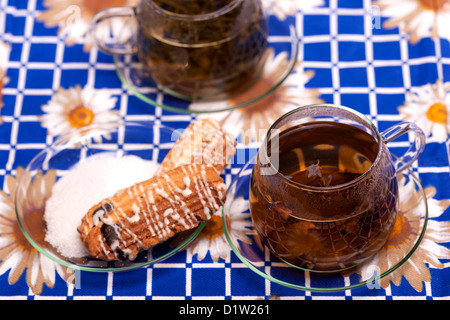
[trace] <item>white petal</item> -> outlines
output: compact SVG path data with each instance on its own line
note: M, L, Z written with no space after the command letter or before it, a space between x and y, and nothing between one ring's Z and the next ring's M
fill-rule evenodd
M209 249L211 257L212 257L213 261L217 261L220 258L226 259L230 251L230 247L226 241L227 240L222 237L218 237L214 239L213 240Z
M5 236L4 237L0 237L0 249L3 248L4 248L10 245L15 242L13 238Z
M432 132L432 136L436 139L438 143L443 143L447 140L448 136L448 132L446 127L443 125L439 124L435 124L433 127Z
M53 284L55 283L55 262L54 262L43 254L39 254L41 270L43 274L45 279L48 280Z
M23 251L19 249L17 249L13 251L3 260L3 263L0 268L0 275L3 275L6 271L11 270L9 269L14 270L19 264L23 257Z
M439 204L439 200L432 198L431 199L427 199L427 202L429 214L431 218L440 217L443 212L444 212L446 208L441 207Z
M239 216L243 215L241 214L243 213L249 209L249 205L248 200L244 200L243 198L237 198L232 204L230 208L230 212L231 218L236 215Z
M192 245L190 251L191 249L192 255L193 255L197 254L197 258L200 262L202 260L206 257L209 247L209 242L208 240L203 238L199 238L199 239L196 243Z
M39 274L40 266L39 259L39 255L41 254L33 254L33 259L31 267L29 266L27 271L31 273L30 276L31 285L34 286L36 285Z

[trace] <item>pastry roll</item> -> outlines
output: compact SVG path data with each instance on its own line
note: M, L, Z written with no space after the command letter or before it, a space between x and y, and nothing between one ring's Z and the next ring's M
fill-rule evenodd
M225 199L226 187L217 170L212 166L204 164L185 164L163 172L159 175L121 190L92 207L83 219L78 229L82 239L92 257L104 260L134 260L140 250L147 249L156 244L166 240L177 233L197 227L201 223L206 220L223 205Z

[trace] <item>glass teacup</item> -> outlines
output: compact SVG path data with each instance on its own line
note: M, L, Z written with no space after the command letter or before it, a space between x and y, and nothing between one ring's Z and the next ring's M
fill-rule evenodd
M380 134L372 122L363 115L346 107L322 104L298 108L283 116L272 125L260 149L253 169L250 187L250 209L255 228L263 243L280 259L296 267L308 270L334 272L356 266L377 253L385 243L395 223L398 207L398 194L397 173L409 167L419 156L425 147L425 135L414 123L405 122L395 125ZM394 160L386 144L408 131L415 138L406 153Z
M103 10L94 17L92 24L94 39L101 50L114 55L131 54L137 53L139 59L154 81L167 92L180 98L189 100L208 99L217 99L249 86L256 78L261 68L262 58L267 45L267 37L268 29L266 16L262 9L261 0L210 0L188 1L142 0L138 7L116 7ZM130 43L121 43L122 39L116 39L109 43L105 42L98 35L99 25L117 17L132 17L137 24L137 29L125 32L132 35Z

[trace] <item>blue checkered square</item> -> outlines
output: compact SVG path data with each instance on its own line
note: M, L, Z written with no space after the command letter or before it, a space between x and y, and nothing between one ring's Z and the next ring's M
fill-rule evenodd
M9 61L20 61L23 47L23 43L19 42L18 43L14 42L12 42L11 44L10 42L11 48L11 53L10 51Z
M441 56L446 58L450 58L450 44L448 39L440 39L441 55Z
M362 16L346 15L340 15L339 14L337 23L338 25L338 33L341 34L364 34L364 17Z
M25 95L23 98L23 102L21 112L22 115L42 115L43 113L42 109L41 109L43 105L47 104L51 99L51 95L42 94L40 95Z
M398 114L398 112L397 107L403 105L403 104L405 100L405 96L402 92L402 94L390 93L387 94L383 93L377 93L376 97L377 101L377 105L378 113L381 114L385 114L394 115Z
M323 15L315 14L313 15L306 15L303 17L304 21L303 28L303 32L304 36L323 35L329 35L330 33L330 19L328 15Z
M121 87L122 84L120 80L117 76L115 69L110 69L106 70L102 69L96 69L95 72L95 79L94 88L101 89L110 87L114 88ZM88 73L86 69L82 69L80 70L75 70L72 72L79 72L77 73L84 71L83 78L87 76L89 74Z
M435 79L439 78L438 77L438 72L437 67L435 63L422 63L424 64L412 65L410 66L411 80L411 85L414 86L420 86L425 85L429 83L435 83Z
M84 69L67 69L65 68L61 70L61 77L60 84L62 88L66 88L66 89L74 86L81 81L81 83L86 83L88 78L88 70Z
M14 151L13 163L10 163L10 160L8 159L7 165L3 166L9 169L15 168L19 166L25 167L42 149L42 146L35 146L37 147L29 146L26 149L18 148L15 146L11 146L11 147Z
M82 299L90 297L95 296L99 297L100 299L105 298L108 294L110 289L110 285L108 285L111 275L107 273L85 272L80 272L78 275L78 288L73 289L73 299L78 299L76 298Z
M53 84L54 69L28 69L27 72L27 76L25 84L25 88L30 89L42 89L51 88Z
M337 1L337 7L340 8L355 9L359 9L363 7L362 1Z
M331 59L331 52L330 43L328 42L317 42L313 43L305 43L304 46L304 60L307 61L330 61Z
M45 128L42 127L39 122L29 122L21 121L18 128L17 141L18 144L37 143L41 143L45 140L47 132Z
M7 88L15 89L18 87L19 73L19 69L13 68L9 68L7 72L8 80L4 87Z
M161 266L153 267L151 270L151 278L147 279L151 282L152 292L152 296L156 298L161 297L179 297L184 298L186 295L186 270L184 267L168 266L163 265Z
M449 173L444 170L440 172L432 172L432 169L428 173L426 169L421 169L426 167L419 167L421 183L424 188L431 187L436 190L436 194L434 198L439 200L450 199L450 188L448 188L448 184L445 179ZM450 221L450 210L446 210L438 220L441 221ZM448 243L443 244L448 248ZM436 147L432 147L436 152ZM445 259L442 259L443 264L445 261ZM450 290L449 288L446 289Z
M342 93L341 96L341 104L345 106L350 106L355 109L364 114L369 114L370 112L370 107L369 96L368 94L348 93Z
M389 87L389 88L396 87L403 87L404 84L403 79L403 72L401 66L380 66L375 68L375 83L376 87L380 88Z
M366 42L346 41L341 41L338 43L339 61L362 61L366 60L365 43Z
M89 60L89 53L83 50L83 45L79 44L64 47L63 62L67 63L74 62L88 62Z
M329 88L333 87L333 80L331 72L331 69L327 68L315 68L307 67L309 68L305 68L305 70L313 70L315 74L313 78L306 84L306 87L315 88Z
M289 29L289 24L285 22L287 21L285 20L280 20L274 15L269 15L268 20L268 22L271 27L268 31L269 31L269 36L274 36L290 34ZM295 22L295 20L291 17L286 17L286 19L289 19L291 24Z
M450 81L450 64L444 64L442 65L443 73L443 81L446 82Z
M148 104L143 101L135 96L132 95L128 97L127 110L127 115L137 115L144 114L148 113L150 108L151 108ZM155 99L156 99L156 94L152 96L149 97Z
M54 37L56 34L57 36L58 28L56 27L50 27L46 26L43 22L37 21L35 19L33 26L33 33L38 35L41 36L49 36Z
M423 156L418 159L418 163L420 167L444 167L449 165L449 160L446 154L446 148L445 144L437 143L428 143L422 155Z
M225 268L203 267L197 268L192 268L192 281L191 291L193 296L225 296L226 285ZM200 281L200 279L207 279L207 281Z
M30 49L29 55L28 62L43 62L54 63L56 59L56 44L42 43L36 43L31 46Z
M265 297L265 286L267 280L262 277L258 276L251 270L243 265L239 267L235 267L230 270L231 294L233 296L243 297L248 296Z
M148 269L140 269L132 272L126 272L114 273L113 277L114 285L112 289L112 295L122 297L145 297L147 293L147 277Z
M13 116L14 114L14 109L16 101L16 95L14 94L3 94L3 106L1 109L1 115L4 116Z
M356 67L354 68L342 68L339 70L340 80L341 87L367 87L368 85L367 74L367 69L365 68L360 67Z
M432 296L438 298L442 298L447 299L450 294L450 281L449 283L450 275L450 269L448 268L442 270L431 268L430 270L431 276L434 281L430 284ZM444 263L448 264L450 261L446 260Z
M16 36L22 36L25 26L25 17L21 16L16 16L12 14L6 14L5 29L5 33L10 34Z
M436 54L435 45L433 40L428 38L426 39L422 39L419 43L415 44L408 43L408 55L409 59L412 59L424 57L435 56Z
M401 58L401 53L400 46L399 42L393 41L380 42L376 41L378 42L373 42L373 50L374 60L400 60Z
M3 144L8 145L10 142L11 137L10 134L12 127L12 123L6 122L0 126L0 144Z

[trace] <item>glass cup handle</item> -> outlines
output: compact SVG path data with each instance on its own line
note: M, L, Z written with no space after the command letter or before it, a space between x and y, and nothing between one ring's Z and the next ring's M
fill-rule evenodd
M414 135L414 140L411 144L409 148L404 154L403 156L399 157L394 161L394 165L396 172L400 172L410 166L420 155L423 151L425 147L426 142L426 138L424 132L415 123L409 122L402 122L385 130L381 134L386 144L391 141L404 134L410 132Z
M108 43L104 41L106 39L101 39L98 28L100 24L106 20L121 17L130 17L136 19L136 7L112 7L103 10L97 13L93 18L91 22L90 31L95 44L102 51L109 54L114 55L122 55L133 54L137 52L137 48L135 44L134 46L135 41L130 41L133 43L120 43L117 38L113 41ZM136 36L135 30L133 30L132 37Z

